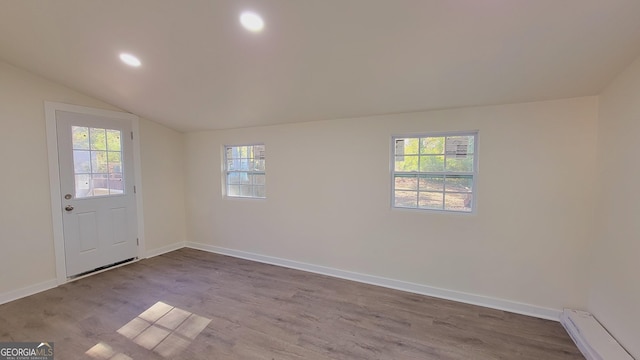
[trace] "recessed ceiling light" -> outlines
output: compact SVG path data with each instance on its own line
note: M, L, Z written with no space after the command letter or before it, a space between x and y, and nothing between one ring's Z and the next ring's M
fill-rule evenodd
M248 30L254 32L259 32L263 30L264 26L264 22L260 15L253 12L245 12L241 14L240 19L241 24Z
M126 64L133 67L138 67L141 65L141 61L135 56L127 53L121 53L119 57L120 57L121 61L122 61Z

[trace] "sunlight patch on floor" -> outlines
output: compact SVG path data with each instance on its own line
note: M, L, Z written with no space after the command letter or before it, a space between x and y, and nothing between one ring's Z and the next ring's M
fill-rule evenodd
M173 356L181 352L207 327L212 320L167 304L163 302L158 302L117 330L120 335L124 336L143 348L153 351L164 357ZM132 359L128 356L118 352L104 342L100 342L87 351L86 354L96 359L123 360Z
M94 358L98 359L121 360L133 360L132 358L126 355L121 353L117 353L112 347L107 344L103 342L100 342L94 346L85 353Z

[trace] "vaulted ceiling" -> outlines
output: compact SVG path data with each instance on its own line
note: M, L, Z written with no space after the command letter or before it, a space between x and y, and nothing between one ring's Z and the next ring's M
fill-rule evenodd
M640 0L127 0L0 0L0 59L147 118L182 131L242 127L477 105L512 103L598 94L615 75L640 55ZM248 9L263 15L265 30L252 34L239 24L239 15ZM118 57L121 52L134 53L143 63L138 69L125 66Z

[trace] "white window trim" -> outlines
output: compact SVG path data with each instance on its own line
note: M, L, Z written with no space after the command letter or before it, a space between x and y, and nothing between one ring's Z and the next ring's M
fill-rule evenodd
M390 151L390 192L390 205L392 210L397 211L415 211L442 214L465 215L474 215L477 213L478 201L478 188L479 160L478 155L479 151L479 130L471 130L467 131L434 132L422 133L413 133L395 134L391 136ZM395 150L396 139L409 138L442 137L451 136L465 136L474 136L474 144L473 153L474 155L473 172L458 172L454 174L473 175L473 187L472 194L473 198L471 211L461 211L441 209L413 208L395 206ZM429 174L443 175L452 173L444 172L429 172Z
M228 194L228 174L229 170L227 168L228 164L227 160L226 149L229 147L256 146L265 146L265 162L266 160L266 145L263 143L257 142L255 143L229 144L224 144L222 147L222 188L223 198L227 199L236 200L254 200L263 201L267 199L266 193L267 189L266 181L267 173L266 166L264 171L233 171L236 172L253 173L265 175L265 182L264 186L265 192L265 197L243 196L234 196Z

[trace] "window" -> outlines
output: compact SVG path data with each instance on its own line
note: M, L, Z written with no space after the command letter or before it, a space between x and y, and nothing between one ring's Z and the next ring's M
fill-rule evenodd
M76 198L86 198L98 196L120 195L124 194L124 185L123 176L121 131L112 129L72 126L72 140Z
M225 165L226 195L230 197L261 198L266 198L265 186L266 184L265 161L265 145L261 144L256 145L234 146L225 146Z
M430 135L411 137L393 137L393 159L394 165L392 173L393 193L393 207L432 210L463 212L472 212L474 208L475 183L477 176L477 132Z

